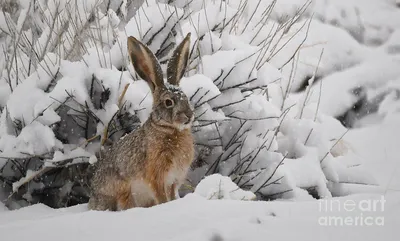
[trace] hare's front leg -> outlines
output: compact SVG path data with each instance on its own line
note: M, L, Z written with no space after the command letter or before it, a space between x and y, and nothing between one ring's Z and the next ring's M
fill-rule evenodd
M152 186L155 197L155 200L156 204L160 204L164 203L168 201L168 196L166 191L164 182L159 182L155 183L152 183L154 184L150 186Z
M170 201L171 200L175 200L179 198L178 193L178 187L176 183L173 183L172 185L168 187L168 192Z
M176 198L175 193L176 185L174 182L172 185L169 185L166 187L169 201L177 199Z

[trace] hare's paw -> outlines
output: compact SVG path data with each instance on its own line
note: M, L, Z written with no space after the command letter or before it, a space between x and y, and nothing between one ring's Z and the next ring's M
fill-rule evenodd
M90 210L105 211L107 210L112 211L116 211L117 209L116 201L114 197L108 195L96 194L91 197L90 198L88 204L88 209Z
M169 200L170 201L175 200L180 198L178 192L178 187L176 183L173 183L173 184L167 187L166 188Z

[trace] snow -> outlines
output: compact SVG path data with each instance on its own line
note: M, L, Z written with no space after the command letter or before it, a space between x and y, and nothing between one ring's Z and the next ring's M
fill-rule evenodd
M220 90L214 85L211 79L203 75L194 75L189 78L187 78L183 77L180 83L180 85L183 91L193 103L195 103L198 105L202 103L202 102L206 102L213 98L214 98L220 94L221 94Z
M368 45L377 45L385 42L393 30L400 27L400 10L395 7L394 1L390 0L386 1L382 0L373 0L365 1L361 4L356 0L317 0L315 3L314 10L316 17L321 19L325 22L331 23L339 26L345 29L350 33L358 40L363 42Z
M368 169L374 171L374 175L379 183L387 192L390 191L400 190L399 173L400 175L400 164L398 156L398 144L400 140L400 127L398 124L399 116L381 125L373 125L363 128L353 130L346 135L344 139L351 143L351 145L358 155L364 158L364 163Z
M58 149L62 147L61 142L55 138L54 134L49 127L42 124L36 121L34 121L25 127L18 136L17 138L9 138L9 143L3 143L5 146L2 153L1 152L0 157L14 157L14 153L19 153L23 155L36 155L38 156L45 155L50 152ZM17 154L15 157L20 157Z
M308 4L307 0L291 0L235 1L207 0L147 1L139 8L139 0L133 6L126 0L113 1L107 12L93 0L72 5L64 0L54 2L38 1L43 8L30 9L30 4L21 0L18 15L0 11L0 46L8 56L13 55L13 34L23 32L23 37L14 61L0 57L0 178L6 178L10 187L0 190L0 212L0 240L26 240L38 237L43 241L64 240L111 240L118 236L121 240L333 240L397 240L400 210L400 167L398 144L400 140L400 46L400 11L395 0L313 0L300 19L289 28L284 25L297 15L298 9ZM194 191L180 199L150 208L139 208L118 212L88 211L86 203L67 208L53 209L42 204L23 207L35 201L35 192L44 192L49 185L38 176L48 168L72 166L79 163L96 163L96 154L108 128L121 131L126 127L123 122L128 119L129 128L145 123L150 113L153 100L148 84L137 77L127 55L126 36L136 36L157 54L163 69L170 54L170 47L177 44L189 31L191 35L189 66L179 87L188 97L195 110L194 132L196 145L209 147L187 178ZM384 225L350 225L323 225L328 217L337 217L352 221L369 217L384 221ZM321 205L325 203L353 203L359 209L320 211ZM68 179L54 190L61 199L69 194L76 183ZM361 210L362 204L379 203L385 199L383 212ZM26 170L17 175L16 167L10 159L26 165ZM47 26L46 21L54 18L54 27ZM21 192L18 200L8 194ZM38 54L35 58L30 57L30 48ZM267 17L266 10L272 4L271 15ZM77 128L81 122L88 124L83 128ZM10 27L5 18L15 22ZM124 114L127 119L117 119ZM66 10L56 14L59 8ZM70 173L78 178L78 173Z
M63 209L52 209L40 204L13 211L3 211L0 216L0 232L3 240L24 240L39 236L45 241L58 240L109 240L118 235L120 240L188 240L210 240L214 235L222 237L226 240L265 240L265 236L275 240L371 240L384 239L390 241L397 240L400 210L399 200L400 194L400 183L397 179L400 175L400 162L398 162L398 150L397 144L400 140L400 127L394 121L384 126L374 126L350 131L344 139L350 143L357 153L366 157L366 164L370 170L374 170L378 180L386 189L384 212L372 213L371 216L384 217L384 226L371 225L342 227L338 226L321 226L319 222L323 223L327 215L322 214L320 210L321 204L317 201L278 201L268 202L225 200L207 200L201 193L201 186L196 192L178 200L151 208L141 208L120 212L106 212L88 211L85 204ZM354 201L358 207L361 202L381 200L381 194L357 194L330 200L338 200L343 203L347 200ZM358 209L350 212L343 209L340 211L336 210L328 215L335 217L367 217L368 213L362 212ZM219 178L207 180L215 183ZM49 231L43 233L43 226ZM206 185L208 190L213 185Z
M217 199L224 199L243 200L241 201L248 200L255 200L256 198L255 194L249 191L244 190L239 188L229 177L223 176L219 174L215 174L208 176L204 179L196 186L195 193L210 200Z
M195 194L190 194L184 198L152 208L146 208L134 209L122 212L109 212L87 211L86 205L80 205L66 209L53 210L41 205L37 205L11 212L3 212L0 216L0 231L3 240L27 240L33 237L40 237L42 241L61 240L110 240L116 237L120 240L214 240L212 236L219 236L226 240L265 240L265 238L276 240L373 240L384 239L390 241L397 240L400 209L394 204L384 206L384 211L375 213L372 217L384 217L384 226L370 225L345 227L335 226L323 226L318 223L324 223L324 214L320 210L322 204L315 201L295 202L278 201L274 202L257 202L226 200L208 200ZM367 195L350 196L338 199L343 202L347 200L353 200L357 208L362 206L363 200L381 200L381 195ZM360 217L360 207L350 212L342 209L340 211L334 210L331 215L347 217ZM43 233L43 227L46 227L47 231Z
M288 77L293 68L291 62L283 66L295 52L300 44L304 41L300 48L298 56L298 62L296 65L296 74L293 81L292 87L294 91L300 87L301 81L312 76L317 66L318 66L317 76L324 76L338 70L345 69L361 62L370 55L373 51L354 40L352 36L342 29L328 24L323 23L318 20L313 20L310 24L308 18L292 26L286 36L283 37L278 48L287 43L283 51L280 51L273 56L270 62L276 66L283 67L283 74ZM322 50L324 52L321 57Z
M339 116L347 109L354 105L359 98L352 93L354 89L361 87L375 89L380 86L387 84L391 81L396 80L400 75L400 69L396 67L400 64L400 58L397 56L384 56L380 55L367 60L363 63L351 68L333 74L321 79L320 83L316 84L312 87L312 93L309 98L309 103L315 103L320 102L320 108L323 113L333 116ZM340 99L335 97L340 96Z

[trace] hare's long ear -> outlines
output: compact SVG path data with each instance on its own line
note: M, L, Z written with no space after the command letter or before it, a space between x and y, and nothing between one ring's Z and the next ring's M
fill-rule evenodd
M164 86L162 71L161 67L151 50L142 43L132 36L128 38L127 46L129 54L133 65L138 75L148 83L153 93L156 88Z
M171 84L175 85L179 85L179 83L185 72L189 56L190 44L190 33L188 33L186 37L184 39L177 47L174 51L171 58L168 63L167 68L167 81Z

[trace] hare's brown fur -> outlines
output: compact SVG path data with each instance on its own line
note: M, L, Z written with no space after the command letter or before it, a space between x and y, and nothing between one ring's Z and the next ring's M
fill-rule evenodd
M190 127L193 117L192 110L186 96L181 92L177 86L182 75L187 61L188 43L190 35L188 35L175 52L168 68L176 70L170 72L168 81L175 86L165 86L161 78L155 57L149 53L147 48L135 39L128 39L128 46L135 69L141 77L147 81L153 93L153 110L148 119L140 128L122 138L112 146L103 152L103 156L96 164L96 170L91 183L91 197L88 205L89 209L100 210L122 210L134 207L149 207L175 199L178 195L177 190L184 181L194 156L193 138ZM169 109L163 106L166 100L171 100L175 105ZM136 60L141 61L135 64Z
M105 156L98 164L97 170L92 180L92 186L101 187L97 192L104 201L109 202L109 204L101 204L101 200L92 199L89 205L91 209L96 209L96 206L107 207L106 209L115 210L127 209L134 207L147 207L175 199L176 195L176 189L183 183L194 156L193 139L190 129L186 129L181 131L173 128L166 129L162 126L158 126L149 119L140 129L126 136L118 142L109 150L105 151ZM131 173L136 173L132 177Z

